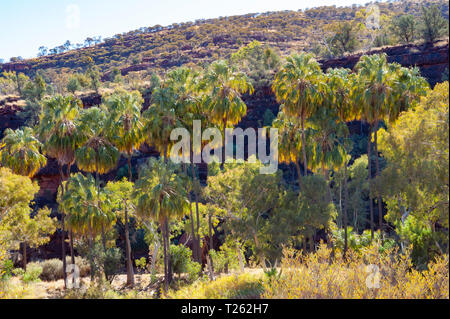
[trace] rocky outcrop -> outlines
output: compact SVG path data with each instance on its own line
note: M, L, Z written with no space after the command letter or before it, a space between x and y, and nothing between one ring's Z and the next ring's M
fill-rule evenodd
M366 55L382 53L386 53L388 62L395 62L405 67L417 67L421 70L421 75L426 78L432 87L437 83L442 81L442 75L449 70L449 45L448 40L445 43L441 42L434 44L420 44L422 45L410 44L383 48L372 50L368 52L355 54L336 59L324 60L319 61L323 70L325 71L329 68L341 67L346 68L353 69L359 59L363 54Z
M24 120L17 114L25 107L25 101L21 100L19 96L9 95L11 96L6 96L2 98L0 96L0 139L3 135L3 131L7 128L16 129L24 125Z

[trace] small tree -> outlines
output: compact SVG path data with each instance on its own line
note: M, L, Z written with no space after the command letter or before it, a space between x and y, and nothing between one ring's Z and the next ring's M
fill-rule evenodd
M397 19L393 19L391 27L391 32L404 43L409 43L413 41L415 36L416 30L417 25L415 16L410 15L403 15Z
M421 29L423 39L427 42L433 42L440 37L446 32L448 32L448 22L444 19L440 10L435 4L429 7L421 6L422 14L421 18L422 22Z

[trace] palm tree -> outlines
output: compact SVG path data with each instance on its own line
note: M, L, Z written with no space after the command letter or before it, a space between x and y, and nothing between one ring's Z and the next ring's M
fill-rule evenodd
M334 110L322 106L311 118L308 123L309 129L309 133L311 137L311 142L313 146L313 157L311 160L311 166L313 170L320 168L325 178L328 182L329 178L328 170L337 169L342 166L346 154L344 146L342 144L343 137L348 136L348 129L345 123L340 122Z
M211 122L222 128L222 147L225 147L225 129L230 126L236 125L246 113L247 107L241 97L242 94L247 93L252 94L254 90L250 80L247 75L241 72L237 72L234 67L228 65L226 61L220 60L211 64L200 83L200 88L204 90L206 95L205 103ZM225 151L222 156L221 170L225 162Z
M75 158L75 151L79 144L79 140L76 128L77 123L76 121L81 105L80 101L70 96L66 97L59 95L45 101L40 118L40 123L37 129L38 137L43 143L43 149L45 154L57 160L61 185L65 178L63 172L63 166L67 164L67 176L69 175L71 166L74 162ZM66 279L65 236L65 224L64 219L65 215L64 211L61 211L62 235L62 255L64 280L66 289Z
M141 167L133 196L137 202L136 212L142 219L152 219L159 222L161 230L163 234L165 287L165 291L168 291L168 286L171 280L171 270L170 257L168 253L170 245L169 236L169 221L183 216L187 208L188 204L186 191L183 186L181 177L176 172L175 166L169 162L165 163L164 161L151 158L146 165Z
M327 100L326 102L330 108L334 109L339 119L343 123L352 120L357 117L357 110L351 98L352 90L355 79L355 75L349 69L337 68L328 70L326 76L328 89ZM348 245L348 235L347 231L348 217L348 199L347 176L347 169L348 161L351 157L345 154L344 157L344 187L343 216L344 238L344 257L346 253ZM345 142L343 145L347 154L350 151ZM347 134L343 138L347 139Z
M109 112L109 118L107 122L107 131L110 135L110 139L119 151L127 154L128 162L128 167L129 181L132 182L131 161L133 150L138 148L144 142L143 127L143 123L141 119L142 98L138 92L125 93L117 93L108 98L106 102ZM131 257L131 248L129 235L128 211L126 208L124 222L125 230L127 269L127 285L134 286L134 275Z
M47 161L45 156L40 152L40 148L43 146L39 140L33 135L33 130L28 127L23 127L25 128L16 130L6 129L5 131L5 135L0 144L0 162L2 166L8 167L16 174L32 177L36 174L38 170L46 165Z
M105 131L107 116L105 108L92 107L83 111L80 116L79 135L82 142L81 146L76 150L75 155L76 161L79 168L84 171L92 173L96 172L96 182L98 190L98 195L100 192L100 186L99 175L103 174L116 167L120 154L117 148L109 140ZM103 246L106 251L106 240L104 230L102 232ZM98 205L101 206L101 198L98 196Z
M111 227L115 220L111 207L112 206L108 196L102 189L98 188L94 178L90 173L86 176L80 173L76 173L70 177L70 179L64 183L66 187L65 192L59 192L58 197L59 206L61 210L67 212L67 224L73 230L74 234L87 237L90 249L92 249L95 239L98 234L103 234L106 226ZM91 271L91 279L94 274ZM92 266L93 260L90 261ZM63 185L60 189L63 190Z
M278 129L278 135L279 143L278 150L279 162L288 164L293 162L296 168L298 180L299 187L301 188L302 180L301 175L301 171L299 163L300 159L300 154L302 147L302 141L300 132L299 128L300 124L297 122L295 117L288 117L285 113L283 106L282 109L277 113L277 118L273 120L272 126Z
M286 63L277 74L272 87L278 102L282 104L287 116L295 116L300 119L303 159L305 171L306 176L308 167L305 134L305 120L310 117L322 102L325 90L325 86L322 72L318 62L314 59L312 54L302 53L298 55L295 54L286 58Z
M354 68L358 71L354 89L354 104L359 106L360 118L366 121L369 125L369 136L367 149L368 157L368 169L370 213L371 233L372 241L374 237L374 223L371 178L372 180L371 157L371 150L372 130L375 130L374 136L376 145L378 123L388 114L393 101L392 86L394 78L394 73L390 71L385 54L379 54L368 56L362 56ZM382 229L382 212L381 201L379 198L378 203L380 230ZM376 152L375 156L378 164L378 155Z
M155 89L152 94L152 103L148 109L143 113L144 123L143 131L145 135L145 140L150 144L154 145L158 152L164 156L164 160L166 161L171 143L170 139L170 135L173 129L181 126L177 117L176 110L176 97L173 88L161 86L161 87Z
M374 130L374 145L375 153L376 175L379 175L379 167L377 135L377 131L379 122L385 119L392 121L396 119L401 112L406 110L422 96L427 92L428 85L425 79L421 77L417 68L411 69L401 67L398 63L387 64L386 54L378 54L380 55L363 56L355 67L358 72L354 90L355 98L355 104L360 106L360 117L370 124L370 128L368 145L369 191L371 214L371 234L373 240L373 209L372 205L371 175L370 147L372 136L372 130ZM382 199L378 192L377 200L378 204L379 226L381 233L383 229L382 212Z
M186 67L181 67L173 70L167 74L165 85L173 89L175 96L175 110L178 121L185 129L189 131L191 139L191 145L194 145L193 140L194 142L193 120L205 120L203 98L198 89L198 73ZM186 183L190 186L190 190L193 191L196 208L196 216L197 220L196 227L194 231L194 222L191 204L190 207L190 214L193 237L193 254L196 261L201 263L201 253L199 229L200 229L199 206L199 194L198 190L199 186L197 176L194 167L194 153L198 154L201 150L191 149L191 166L192 183ZM187 168L183 165L184 170ZM190 198L191 192L188 193Z

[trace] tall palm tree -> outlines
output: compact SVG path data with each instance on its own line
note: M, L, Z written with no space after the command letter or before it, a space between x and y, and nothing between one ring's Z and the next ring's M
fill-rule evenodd
M393 101L392 86L394 73L390 71L385 54L377 54L369 56L362 56L354 68L358 71L353 92L355 105L359 105L360 118L369 123L369 134L367 150L368 156L368 169L370 213L371 233L372 241L374 237L374 223L371 180L372 178L371 157L372 131L374 130L375 141L376 140L378 124L388 113ZM381 226L382 212L381 201L378 200L379 219L381 232ZM377 161L378 154L375 155Z
M98 187L94 178L90 173L86 176L80 173L76 173L70 177L68 181L64 182L65 185L61 186L60 191L66 187L65 192L59 192L58 196L58 200L61 210L67 212L67 225L73 230L74 234L87 237L90 249L92 249L96 238L98 234L103 234L106 227L111 227L115 220L115 216L111 208L111 202L104 190ZM91 278L93 278L93 272L91 272ZM93 260L90 261L92 266Z
M79 138L77 132L77 118L81 105L81 101L70 96L66 97L59 95L44 102L43 110L40 116L40 123L37 129L38 138L43 142L43 149L45 154L57 160L61 185L65 178L63 171L63 166L67 165L67 176L69 175L71 166L74 162L75 158L75 151L79 144ZM64 219L65 215L64 211L60 211L62 226L62 255L64 280L66 289L66 278L65 237L65 223Z
M169 236L169 222L184 215L188 205L187 195L180 176L176 172L175 166L171 162L165 163L164 161L151 158L146 165L141 167L133 196L137 202L136 212L142 219L152 219L159 222L161 230L163 234L165 286L165 291L168 291L168 286L171 280L171 270L170 257L168 253L170 245Z
M206 93L205 105L212 122L222 128L222 147L225 147L225 128L236 125L247 112L247 107L240 95L247 93L251 94L255 91L250 80L245 73L237 72L234 67L230 66L222 59L211 64L201 81L200 86ZM225 153L223 151L221 167L222 169L225 162Z
M272 126L278 129L278 135L279 143L278 150L279 162L284 163L294 163L296 168L298 180L299 187L301 188L302 180L301 171L299 163L302 146L302 140L299 128L300 125L295 117L286 116L283 105L278 113L272 124Z
M305 133L305 121L313 114L316 109L322 102L325 88L323 73L318 63L314 58L312 54L302 53L292 55L286 58L286 63L277 74L272 87L278 102L282 103L287 116L295 116L300 119L303 159L306 175L308 166Z
M106 108L92 107L83 111L80 116L79 133L81 145L75 152L75 157L78 167L84 171L96 174L96 182L98 190L97 194L100 194L100 186L99 175L107 172L117 166L120 153L107 137L107 132L105 132L107 117ZM102 232L103 244L104 249L106 250L106 241L104 229ZM98 200L98 205L101 206L101 199L99 195Z
M109 111L109 117L107 121L107 132L110 136L110 139L119 151L127 154L129 181L132 182L131 159L134 149L137 149L145 140L143 132L143 123L141 119L141 111L143 100L139 92L128 93L124 92L114 94L105 101ZM134 286L134 275L131 257L131 248L129 236L128 210L125 210L124 226L125 226L127 280L127 285Z
M172 87L166 87L162 85L161 87L155 89L152 94L152 103L148 109L143 113L144 123L143 131L145 135L145 140L150 144L154 145L160 154L164 156L166 162L171 143L170 138L170 134L173 129L181 126L178 119L176 109L176 97Z
M348 69L340 68L329 69L326 76L327 80L328 92L326 102L330 108L334 109L339 119L343 123L355 119L358 114L357 109L352 100L352 90L355 79L355 74ZM347 175L347 167L350 156L345 154L344 157L344 189L343 214L344 240L344 257L346 253L348 245L348 233L347 229L348 219L348 198ZM350 149L345 143L343 143L346 153L349 153ZM347 134L343 138L347 139Z
M22 129L12 130L8 128L5 130L5 134L3 138L0 142L0 162L2 166L8 167L16 174L32 177L36 174L38 170L46 165L47 161L45 156L40 152L40 148L44 145L33 135L33 130L27 126Z
M206 120L203 98L199 90L198 77L199 73L185 67L181 67L173 70L167 74L165 85L171 87L175 95L175 99L176 105L175 110L178 121L190 134L191 139L190 144L194 146L194 141L193 120ZM190 207L190 214L193 237L193 254L196 261L201 263L201 255L200 236L199 231L200 227L199 206L199 194L198 190L199 186L198 180L194 166L194 153L197 154L202 150L191 149L191 166L192 183L187 183L190 187L189 197L191 201L191 191L194 195L196 211L196 230L194 230L194 222L191 204Z
M386 54L378 54L380 55L363 56L355 67L358 72L354 90L355 98L355 103L360 106L360 117L370 124L370 128L368 145L369 173L369 188L371 189L370 179L371 175L370 147L373 131L376 171L376 175L379 175L379 168L377 135L377 131L379 122L386 119L392 121L396 119L401 112L406 110L422 96L427 92L428 85L425 79L421 77L418 68L410 69L401 67L398 63L387 64ZM379 226L381 233L383 229L382 212L382 199L378 192L377 200L378 204ZM370 189L371 225L371 234L373 240L373 223L372 192Z
M311 137L311 142L313 146L313 158L311 159L313 171L320 168L325 179L328 181L329 177L328 170L337 169L342 166L346 152L342 142L343 137L348 136L348 129L345 123L340 122L334 110L322 106L310 119L308 124Z

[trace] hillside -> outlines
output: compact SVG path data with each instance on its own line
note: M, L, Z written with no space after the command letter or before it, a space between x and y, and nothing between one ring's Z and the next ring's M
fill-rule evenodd
M256 40L270 46L283 55L293 51L311 51L323 56L324 48L323 39L332 34L338 23L345 21L363 25L367 18L367 7L355 5L351 7L339 7L333 6L313 8L308 10L256 13L250 13L245 15L197 20L193 22L177 23L167 26L156 25L116 35L101 42L97 39L87 38L84 44L63 45L47 51L63 53L43 55L37 58L6 63L0 66L0 71L16 70L32 75L38 70L80 71L86 69L90 57L106 76L115 68L121 68L124 75L129 71L149 70L159 73L164 70L185 64L196 64L203 65L219 58L227 58L240 47ZM421 5L437 4L445 18L448 19L449 6L447 1L439 0L425 1L413 0L411 1L395 1L376 3L380 11L380 27L377 31L371 32L363 28L358 31L356 49L366 50L377 45L377 36L386 44L395 44L393 39L387 40L383 38L393 18L403 14L419 15Z

